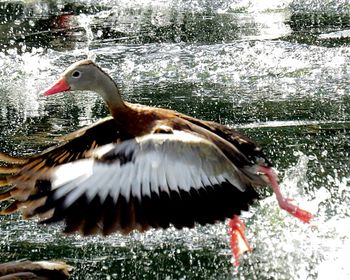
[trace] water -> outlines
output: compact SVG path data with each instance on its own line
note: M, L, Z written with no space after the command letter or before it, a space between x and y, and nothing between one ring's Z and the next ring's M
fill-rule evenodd
M108 114L102 100L94 94L66 94L44 99L40 94L71 62L88 57L94 58L117 82L128 101L171 108L197 117L217 121L239 129L263 145L267 154L279 171L283 192L317 215L312 225L306 225L278 209L274 197L269 197L256 204L243 218L248 227L247 236L254 248L253 252L244 256L237 271L231 266L227 227L223 223L189 230L152 230L145 234L133 233L128 236L114 235L108 238L96 237L65 236L60 233L60 226L40 227L33 221L22 221L18 215L0 217L0 262L22 258L63 260L76 267L72 279L330 279L350 279L350 270L348 264L350 244L349 192L350 178L349 156L350 140L350 102L349 87L350 61L349 32L350 14L348 1L318 1L314 0L254 1L223 0L211 1L91 1L52 1L0 2L0 150L16 155L33 154L54 143L56 137L78 129Z

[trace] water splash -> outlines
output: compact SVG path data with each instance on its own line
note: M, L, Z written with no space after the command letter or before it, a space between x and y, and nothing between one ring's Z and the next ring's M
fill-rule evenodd
M316 191L313 199L308 198L303 190L309 183L307 177L309 163L317 159L298 152L298 162L286 170L281 185L283 192L296 199L299 204L315 213L315 220L309 225L303 224L279 209L273 196L264 200L251 218L252 223L249 227L248 236L254 249L253 253L245 256L247 267L243 265L237 274L238 279L292 279L296 280L313 279L325 279L332 273L341 273L338 279L347 279L345 275L349 275L350 269L345 262L350 256L350 251L345 249L350 243L348 234L350 230L348 217L349 213L348 207L343 207L339 205L332 205L333 209L340 207L344 210L336 216L329 218L325 211L329 211L329 202L333 195L324 187ZM349 187L347 177L336 181L336 188L345 189ZM344 200L344 193L336 191ZM254 267L253 276L251 271L248 267Z
M2 57L1 62L1 84L0 91L2 92L1 99L8 100L6 103L11 104L13 108L17 108L22 114L23 118L38 116L39 112L40 104L38 97L40 91L43 87L47 78L46 74L48 70L52 66L50 61L42 56L44 50L40 48L33 48L31 52L27 52L19 56L16 50L8 50L8 55ZM3 112L8 109L3 106L1 109Z
M81 27L85 30L86 38L86 45L84 49L82 50L86 55L88 59L96 60L96 55L94 51L91 48L94 38L94 34L92 30L91 25L95 16L93 15L80 14L77 18L77 20Z
M316 13L339 14L343 13L345 14L349 14L350 9L349 2L348 0L340 0L336 1L332 0L328 1L308 0L295 0L291 2L290 7L294 12L299 13Z

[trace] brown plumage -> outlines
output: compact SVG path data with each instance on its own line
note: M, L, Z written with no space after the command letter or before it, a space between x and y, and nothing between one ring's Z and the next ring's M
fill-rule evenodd
M2 173L6 174L0 181L0 185L9 188L0 195L0 200L12 200L11 204L0 213L7 214L20 210L25 217L39 216L44 223L64 221L66 226L65 232L73 232L78 231L85 235L98 233L109 234L116 231L126 233L135 229L142 231L151 228L167 228L172 224L177 228L192 227L197 223L202 224L213 223L238 215L249 207L258 196L255 187L271 184L281 207L300 218L305 212L299 213L300 209L291 204L280 194L271 165L258 145L248 138L229 128L220 124L197 119L171 110L128 103L122 100L116 84L105 72L90 60L84 60L74 64L65 71L62 76L44 95L49 95L64 91L92 90L100 94L110 108L111 116L62 138L60 144L31 157L19 159L2 154L0 160L8 166L0 168ZM308 221L311 217L308 213L301 219Z

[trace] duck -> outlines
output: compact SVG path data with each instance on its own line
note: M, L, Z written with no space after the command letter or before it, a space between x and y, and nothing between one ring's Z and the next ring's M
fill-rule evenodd
M169 109L152 107L128 102L124 100L116 83L104 70L91 60L86 59L75 63L68 67L55 83L43 92L44 97L64 92L71 94L92 91L100 95L107 105L111 115L62 137L57 145L52 146L41 152L27 157L14 157L4 153L0 153L0 171L3 175L0 179L0 186L6 189L0 195L0 201L11 201L8 205L0 211L2 215L21 212L24 218L38 217L41 224L64 223L64 233L79 233L85 236L95 234L107 235L118 232L125 235L134 230L142 232L152 228L165 229L173 225L176 229L191 228L198 224L203 225L229 220L230 240L234 261L238 266L241 253L252 249L245 236L245 226L238 216L260 198L258 191L261 187L270 186L275 194L280 207L307 224L313 217L311 213L298 207L282 195L275 170L260 146L246 136L227 126L211 121L201 120Z
M44 280L62 280L69 279L71 270L74 268L61 261L38 261L22 260L18 260L0 264L0 280L16 280L21 279Z

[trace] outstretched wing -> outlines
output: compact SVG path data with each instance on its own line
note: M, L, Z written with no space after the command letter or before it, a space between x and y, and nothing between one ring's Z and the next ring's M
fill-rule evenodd
M16 187L7 193L16 200L4 213L19 210L27 217L38 215L47 223L64 220L67 232L79 231L84 234L98 233L107 234L117 231L125 233L135 229L144 230L150 227L166 228L171 224L178 228L194 226L196 222L202 224L210 223L240 214L241 210L248 210L248 207L258 195L244 177L219 148L209 141L192 133L174 130L172 134L152 134L127 140L119 143L108 144L92 151L83 159L63 164L38 173L36 180L29 188L19 179L12 182Z
M16 158L0 153L0 161L8 165L0 167L0 174L18 174L0 179L0 186L9 184L7 183L15 178L21 176L25 173L35 175L40 169L40 171L80 159L85 158L87 152L98 147L109 143L122 141L132 137L120 129L112 117L107 117L98 122L67 135L59 139L60 141L58 145L51 147L36 155L25 158Z

